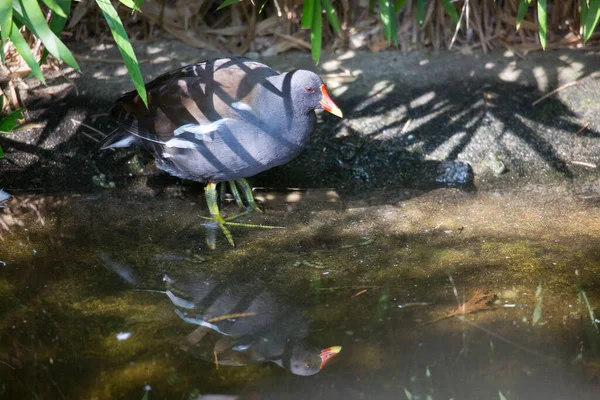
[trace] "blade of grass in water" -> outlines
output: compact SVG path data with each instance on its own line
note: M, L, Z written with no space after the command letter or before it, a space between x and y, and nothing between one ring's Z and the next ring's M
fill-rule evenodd
M115 41L121 53L129 74L140 97L146 106L148 106L147 99L147 95L139 65L128 36L119 17L117 12L112 5L109 0L96 0L108 24Z
M532 323L533 326L537 325L540 321L542 317L542 282L540 281L536 290L535 298L536 300L536 304L534 310L533 316Z

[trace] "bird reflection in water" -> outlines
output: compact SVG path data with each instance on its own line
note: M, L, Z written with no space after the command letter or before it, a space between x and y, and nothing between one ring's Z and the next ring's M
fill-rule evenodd
M265 362L272 362L297 375L307 376L314 375L324 368L327 362L341 352L341 346L334 346L322 349L313 346L307 340L309 332L307 321L298 310L279 300L258 280L238 279L219 281L210 277L202 279L189 277L182 277L176 281L164 274L165 290L135 289L166 294L175 307L174 311L182 320L198 327L181 342L182 349L205 361L213 362L220 366L241 366ZM131 284L135 284L131 268L117 263L102 254L101 258L104 265L121 276Z

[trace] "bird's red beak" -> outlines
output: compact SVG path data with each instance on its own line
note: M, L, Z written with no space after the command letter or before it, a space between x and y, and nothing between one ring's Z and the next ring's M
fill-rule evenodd
M343 114L341 110L333 101L329 95L325 84L321 84L320 88L323 96L320 102L323 109L343 119Z
M321 351L320 356L322 361L319 369L323 369L328 360L332 358L338 354L341 351L342 347L340 346L332 346Z

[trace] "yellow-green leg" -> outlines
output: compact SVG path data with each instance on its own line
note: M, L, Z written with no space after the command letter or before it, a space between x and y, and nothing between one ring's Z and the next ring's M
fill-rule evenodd
M248 212L253 212L255 211L262 212L255 200L253 196L252 190L251 186L246 179L242 178L235 181L236 185L240 185L239 186L242 192L246 199L247 204L246 208Z
M243 192L249 205L244 212L227 218L222 217L218 206L218 202L217 184L210 182L205 186L205 194L207 203L211 217L201 217L213 221L221 228L229 243L233 246L235 245L232 234L226 225L234 226L258 228L271 229L279 229L284 227L248 224L232 222L232 220L248 213L259 208L252 195L250 186L246 180L244 179L241 185ZM214 235L212 238L207 241L210 248L214 248L215 244ZM234 185L241 180L234 181L229 181ZM242 202L240 194L238 191L237 196ZM235 193L233 197L237 197Z
M217 189L216 190L217 184L209 181L205 188L205 195L209 211L211 215L211 219L220 227L227 239L229 243L233 246L235 246L232 235L228 228L225 226L226 222L221 215L219 209L217 201L218 200Z

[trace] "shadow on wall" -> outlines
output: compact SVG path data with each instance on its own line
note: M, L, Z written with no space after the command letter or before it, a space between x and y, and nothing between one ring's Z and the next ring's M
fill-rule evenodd
M540 74L545 76L547 89L559 86L558 74L566 66L580 65L576 75L581 80L597 70L596 59L581 53L571 53L569 61L557 55L549 68L534 60L521 67L512 65L510 57L495 65L471 58L448 55L450 62L430 61L421 55L408 57L403 63L416 68L398 72L386 71L386 65L367 71L380 56L391 63L397 58L403 60L397 52L374 56L364 62L362 77L355 81L338 87L336 100L347 117L340 121L325 115L311 143L303 153L288 165L272 169L253 178L254 184L272 187L333 187L342 192L394 186L428 189L443 186L470 187L473 181L472 166L476 174L499 175L507 171L521 176L541 168L557 172L565 178L574 176L562 148L573 149L579 141L598 138L598 133L588 128L575 138L572 134L582 129L576 114L561 100L551 96L535 107L531 104L543 94L531 83L540 81ZM15 193L56 193L88 191L96 187L125 187L141 178L146 185L147 174L155 176L150 156L144 152L129 150L98 152L96 141L101 136L76 121L80 121L107 133L116 126L105 116L112 103L123 90L123 77L117 79L118 84L105 79L111 70L103 75L76 81L86 94L75 96L72 91L63 95L33 98L28 105L32 122L45 124L43 128L26 130L1 137L0 144L8 155L0 163L3 173L0 179L0 186ZM175 66L146 65L148 79ZM338 61L339 66L360 66L359 57ZM169 176L149 184L160 189L167 182L178 182ZM455 77L437 73L447 67ZM63 83L62 78L56 78L50 85ZM573 88L575 95L584 96L579 88ZM472 70L458 67L467 63Z

